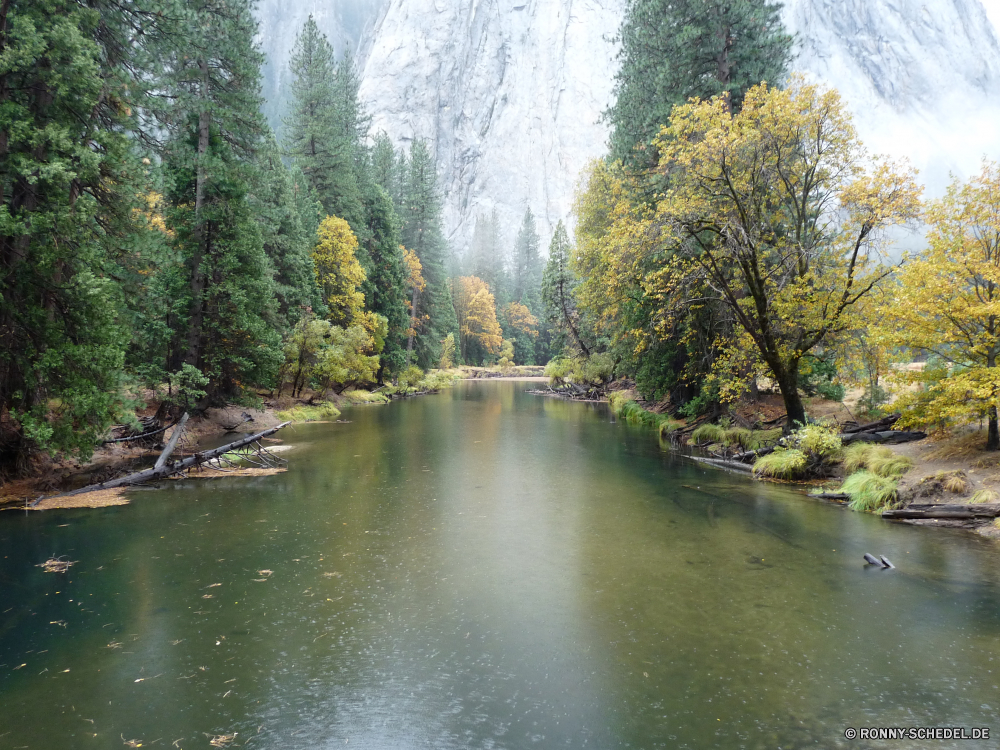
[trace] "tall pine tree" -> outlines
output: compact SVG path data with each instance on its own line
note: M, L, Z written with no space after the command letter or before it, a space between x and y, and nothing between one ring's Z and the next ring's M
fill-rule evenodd
M439 361L441 342L448 333L455 333L458 327L450 292L446 282L445 259L446 248L441 226L441 206L433 157L424 141L416 139L412 142L408 158L399 160L405 167L403 244L416 253L422 265L426 288L419 296L418 309L413 311L414 317L425 319L414 339L418 364L425 368L433 366Z
M615 102L605 114L613 127L610 141L612 157L639 166L649 166L652 156L647 147L662 125L668 121L672 107L694 97L705 99L724 93L728 94L733 107L738 110L747 89L765 80L774 86L783 83L791 54L792 38L784 30L780 17L781 4L770 0L630 0L619 34L620 47L620 67L616 77Z
M263 240L248 205L248 183L255 177L252 161L261 143L264 125L260 110L260 67L264 57L254 42L257 29L249 0L191 0L186 4L189 22L183 45L170 56L166 84L175 104L169 118L177 133L167 146L166 161L171 180L169 217L184 268L187 315L177 321L171 368L194 367L210 378L209 397L215 401L240 395L246 385L269 383L279 363L279 339L272 326L273 270L263 249Z

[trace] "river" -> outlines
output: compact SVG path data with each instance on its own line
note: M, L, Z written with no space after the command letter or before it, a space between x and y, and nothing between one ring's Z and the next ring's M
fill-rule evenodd
M877 742L844 739L848 726L987 726L1000 736L1000 555L994 543L965 533L901 526L809 500L799 493L701 466L660 449L652 432L616 423L605 406L527 395L528 382L465 382L442 394L344 411L345 423L299 425L284 431L290 470L282 475L170 483L159 491L134 491L132 505L94 510L0 513L0 748L121 748L210 748L210 742L276 750L327 748L673 748L928 747L919 741ZM76 562L67 574L47 573L36 566L54 554ZM885 554L898 567L890 572L864 568L862 553ZM931 742L936 747L997 747L992 742Z

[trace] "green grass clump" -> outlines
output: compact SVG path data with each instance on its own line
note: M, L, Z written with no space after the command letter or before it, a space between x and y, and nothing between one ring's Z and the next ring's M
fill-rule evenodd
M378 403L386 403L390 400L386 395L380 392L371 392L363 390L353 389L349 389L340 395L346 404L352 405Z
M1000 494L993 490L987 489L981 489L974 493L969 500L969 503L973 504L986 503L995 503L1000 501Z
M849 506L852 510L868 512L877 512L896 502L898 479L880 476L870 471L863 470L854 473L846 478L840 490L850 497Z
M276 415L281 421L302 422L306 422L330 420L338 418L341 413L333 403L326 402L313 406L297 406L287 410L277 412Z
M715 443L721 443L725 437L726 430L722 426L706 423L695 429L691 436L691 442L700 445Z
M658 430L661 436L665 437L680 427L681 423L667 415L659 414L644 409L640 406L624 392L619 391L609 394L609 404L612 411L619 419L628 423L647 427Z
M890 456L875 455L867 460L867 469L878 476L897 479L915 466L913 461L910 457L893 454L890 449Z
M733 427L725 430L721 443L725 447L732 447L737 446L744 450L748 450L747 446L752 443L752 431L748 429L739 427Z
M845 470L850 474L869 467L869 461L877 459L882 460L894 458L895 454L889 447L870 443L859 442L849 445L842 453L842 464Z
M753 475L779 479L793 479L802 475L805 471L807 464L807 457L805 453L796 449L776 450L768 455L757 458L753 466Z
M667 438L674 432L683 427L683 423L666 416L660 423L658 430L661 438Z

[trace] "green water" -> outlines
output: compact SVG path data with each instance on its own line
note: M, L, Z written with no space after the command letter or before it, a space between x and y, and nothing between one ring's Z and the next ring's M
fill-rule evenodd
M527 382L463 383L449 393L345 411L351 423L298 426L285 432L290 471L274 477L175 483L159 492L135 492L130 506L98 510L0 514L0 748L121 748L125 739L153 748L208 748L213 736L238 733L233 746L290 750L311 748L604 748L997 747L996 742L848 742L843 729L864 726L987 726L1000 736L1000 555L994 543L957 532L896 526L664 454L650 432L614 423L606 408L526 395ZM37 565L54 554L78 561L66 575L44 573ZM898 569L884 572L862 567L864 551L889 556Z

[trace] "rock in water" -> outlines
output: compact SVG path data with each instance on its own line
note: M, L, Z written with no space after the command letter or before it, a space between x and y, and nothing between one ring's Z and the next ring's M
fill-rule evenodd
M865 553L864 558L865 562L869 565L874 565L882 567L881 561L869 553Z
M896 567L884 556L880 556L881 563L886 569L890 569Z

